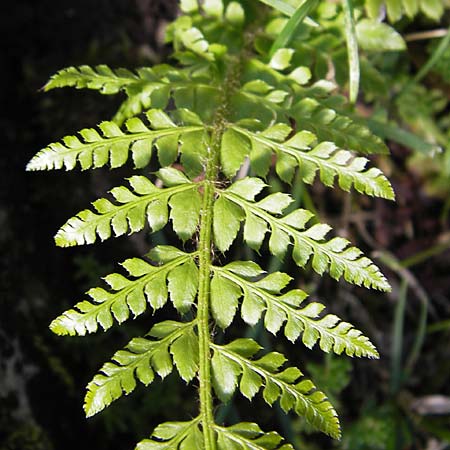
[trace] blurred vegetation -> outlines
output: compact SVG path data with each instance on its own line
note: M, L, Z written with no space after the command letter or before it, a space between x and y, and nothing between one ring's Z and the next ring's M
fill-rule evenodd
M66 219L110 187L123 172L96 171L89 173L24 173L25 164L38 149L61 136L113 116L118 101L104 96L100 102L95 93L64 90L42 95L39 91L50 75L64 66L105 63L113 67L135 67L161 61L168 52L162 41L163 26L177 13L175 0L19 0L0 4L0 32L2 52L1 128L4 134L0 212L0 293L0 450L107 448L128 449L159 423L171 418L170 410L182 407L188 415L197 406L188 400L187 388L170 378L119 402L94 419L86 422L81 406L85 386L91 376L112 353L111 349L121 347L139 330L148 328L148 316L102 335L65 340L52 335L46 325L76 300L98 279L111 271L113 261L147 252L147 238L118 239L96 247L63 249L54 248L52 235ZM392 294L382 296L313 275L297 281L318 298L328 298L330 310L354 323L374 340L382 356L381 361L355 361L345 357L332 357L276 341L257 327L248 331L248 336L255 336L287 354L293 363L308 361L307 370L336 405L344 425L343 442L337 443L309 431L302 421L253 406L252 411L262 411L259 422L267 428L278 427L288 439L302 449L338 448L352 450L450 449L450 275L450 151L448 126L450 121L450 45L446 46L426 73L421 70L437 51L450 24L450 12L432 18L423 13L410 18L404 15L394 25L407 42L407 50L381 53L363 49L361 59L362 89L357 106L360 113L368 117L374 131L387 138L392 156L378 158L377 163L392 180L398 198L395 204L323 189L318 183L310 196L298 181L295 192L297 204L316 208L321 218L377 259L393 286ZM317 13L328 35L305 34L304 65L311 66L315 77L329 77L331 66L340 85L347 81L346 55L334 2L323 2ZM236 419L249 417L250 402L238 398L217 413L223 418ZM295 269L263 254L246 255L266 267L285 270L295 276ZM170 233L158 237L170 243Z

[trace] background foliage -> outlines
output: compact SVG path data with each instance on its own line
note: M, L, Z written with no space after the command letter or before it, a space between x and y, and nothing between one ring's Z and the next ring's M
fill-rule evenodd
M111 66L133 67L160 60L167 51L161 42L161 28L176 10L168 1L105 1L15 2L2 5L1 23L4 65L3 79L1 127L5 134L0 212L2 253L0 323L0 449L99 448L130 448L156 424L171 419L170 411L181 406L188 414L197 407L180 383L170 380L121 401L88 423L81 409L81 396L90 377L110 355L110 348L122 347L134 334L142 319L108 333L68 342L44 332L50 320L67 307L100 277L112 271L111 254L115 260L128 258L130 244L141 255L148 249L144 237L105 243L100 247L59 250L53 246L51 235L68 216L119 182L120 172L55 173L50 184L45 174L25 174L22 168L36 150L58 137L112 116L117 105L112 98L65 90L42 96L38 91L50 74L67 65L106 63ZM359 324L375 341L382 355L381 363L328 357L298 347L271 343L271 336L263 334L264 344L289 355L291 362L309 360L308 372L336 403L344 424L344 439L341 444L332 443L322 436L305 434L305 425L297 419L277 419L276 427L291 441L310 449L336 445L347 449L430 448L432 440L448 442L449 408L436 414L424 400L428 394L447 396L450 372L448 342L449 297L448 219L449 151L431 158L430 147L416 140L413 150L395 140L389 142L393 158L379 158L377 163L389 174L397 194L397 205L354 195L350 198L316 184L310 198L299 182L296 197L299 204L314 204L322 220L330 223L365 250L378 252L380 264L394 286L393 294L384 296L317 278L312 272L306 281L310 291L320 298L334 298L331 311ZM429 73L419 81L413 78L438 45L436 39L410 40L406 52L371 54L368 48L361 61L363 90L358 108L386 132L386 117L397 121L430 143L446 147L448 140L448 49ZM411 20L404 16L395 26L404 35L449 26L445 14L437 24L422 14ZM424 346L414 353L422 302L428 302L429 320ZM219 414L234 419L248 415L249 403L239 398ZM346 80L345 59L335 44L336 77ZM304 59L311 58L317 76L324 76L323 60L306 47ZM341 39L330 14L330 33L338 38L323 43L323 50ZM265 413L258 422L272 430L270 410L259 409ZM265 254L255 258L263 265L277 264ZM248 328L249 338L263 331ZM160 235L161 242L170 242L172 236ZM86 351L94 345L97 352Z

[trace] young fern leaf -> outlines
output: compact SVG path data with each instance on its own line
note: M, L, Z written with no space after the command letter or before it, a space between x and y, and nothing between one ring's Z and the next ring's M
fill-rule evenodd
M93 416L108 406L124 394L129 395L136 387L136 379L146 386L153 382L156 373L163 379L172 372L174 362L182 379L187 382L193 379L198 369L198 339L193 330L195 322L182 323L173 321L164 321L155 325L148 334L146 338L134 338L127 345L124 350L119 350L112 358L112 362L105 363L93 380L88 384L84 407L87 417Z
M143 68L137 69L135 73L123 68L116 69L112 69L106 65L100 65L93 67L85 65L77 67L69 67L59 71L51 77L44 87L45 92L56 88L73 87L77 89L88 89L97 90L101 93L107 95L115 94L123 90L132 85L142 89L146 83L159 81L152 69L148 68Z
M301 371L294 367L282 369L286 359L282 354L275 352L268 353L259 359L252 359L261 348L256 342L250 339L238 339L224 346L212 344L214 352L212 359L213 380L215 392L222 401L228 401L235 391L238 385L241 392L244 396L251 400L262 387L264 400L271 406L278 399L282 409L286 412L291 410L306 419L312 426L333 437L339 439L340 435L340 427L336 412L323 393L317 390L310 380L299 380L303 375Z
M378 358L379 354L368 338L350 324L342 321L336 316L330 314L321 316L325 306L316 302L300 307L308 295L300 289L291 290L281 295L280 293L289 281L291 277L279 272L272 273L257 281L251 281L256 277L260 277L264 272L257 264L250 262L241 262L237 261L223 267L214 267L214 278L222 279L223 285L228 284L227 289L222 290L222 295L233 300L243 298L241 306L241 315L244 321L250 325L255 325L264 313L264 326L269 332L276 334L284 325L284 334L291 342L295 342L300 336L305 347L311 348L318 342L322 350L326 352L332 351L337 354L344 352L349 356ZM214 311L220 309L230 311L231 320L236 312L233 301L221 302L213 290L211 294L212 311L217 323L221 325ZM228 294L232 289L234 295Z
M67 136L60 142L51 144L46 148L40 151L27 165L28 171L59 169L73 170L78 163L82 169L99 168L109 164L111 168L117 168L122 166L128 161L130 150L135 168L142 168L148 165L152 154L152 149L155 144L158 148L160 161L163 166L171 164L176 160L178 153L178 143L193 133L203 135L204 128L201 124L200 119L194 113L184 114L180 113L181 119L191 122L184 125L177 126L165 113L159 110L150 110L145 115L150 125L146 125L140 118L129 119L125 125L126 130L124 133L114 122L102 122L99 126L99 132L95 129L84 129L79 132L80 137L76 136ZM195 161L187 164L187 169L196 171L201 169L200 154ZM191 154L188 159L193 159Z
M185 422L167 422L157 426L153 432L151 437L142 441L137 445L136 450L204 450L202 434L199 428L200 419L199 417L191 421Z
M159 176L168 188L158 188L144 176L134 176L129 179L131 190L124 186L114 188L110 191L115 203L105 198L99 199L92 203L95 212L87 209L82 211L67 221L56 234L55 241L58 246L63 247L95 243L97 236L103 241L111 237L112 232L116 237L123 235L129 231L129 234L142 230L147 222L153 231L158 231L166 225L169 219L169 205L170 215L175 232L184 240L190 238L196 229L200 215L201 196L198 190L199 185L190 181L182 172L172 168L166 168L159 171Z
M292 128L284 124L278 124L260 133L256 133L239 127L231 128L236 132L250 139L252 150L250 160L258 174L265 176L269 169L270 158L260 158L266 152L269 156L273 151L277 156L276 171L282 180L291 183L296 165L300 168L302 180L311 185L319 171L321 182L328 187L332 187L337 176L339 187L348 192L353 187L359 192L374 196L394 200L394 193L389 182L379 169L375 168L364 170L368 160L362 157L355 157L348 151L339 149L331 142L323 142L311 149L310 146L316 139L315 135L306 131L302 131L287 139L292 133Z
M280 193L270 195L258 202L254 202L254 197L263 188L264 184L260 179L247 178L238 181L225 190L219 192L223 199L222 203L230 215L229 223L240 223L244 216L244 239L250 247L258 251L265 237L270 228L269 251L282 260L289 245L293 242L292 256L297 265L303 267L312 259L312 268L321 275L327 270L334 279L338 280L343 276L347 282L386 291L390 290L390 286L378 267L357 248L350 246L350 242L344 238L336 237L328 241L324 238L332 228L325 224L318 224L306 229L306 224L314 216L311 212L301 209L296 210L285 216L277 217L291 203L292 199L289 195ZM215 238L226 225L214 222ZM238 214L231 217L235 209L227 204L231 203L241 208ZM226 243L232 242L236 236L237 232L230 235ZM222 243L220 238L215 241L218 246Z
M135 317L144 313L147 308L147 303L155 310L162 308L167 301L169 293L174 306L182 313L188 312L197 294L198 280L198 270L193 260L194 254L187 254L175 248L157 247L149 254L157 260L160 253L165 255L163 265L155 266L141 259L135 258L126 260L122 265L132 279L123 276L115 272L103 278L110 287L111 292L99 287L91 289L86 293L93 301L85 300L76 304L74 309L70 309L58 317L51 323L50 327L53 332L60 335L82 335L98 331L98 324L105 330L111 328L115 319L119 324L130 318L130 313Z
M216 426L215 430L217 434L217 440L218 450L294 450L292 445L283 443L283 439L278 433L274 432L264 433L258 425L254 423L239 423L229 427L222 427Z
M289 119L294 119L299 131L305 130L315 134L319 142L332 141L339 147L365 154L388 154L388 149L380 137L375 135L364 125L339 112L338 107L346 100L336 96L330 96L330 88L334 89L335 85L321 81L307 87L298 84L297 77L295 69L289 75L285 75L256 59L252 59L246 64L243 77L246 82L236 95L233 103L237 115L233 118L236 122L241 119L250 117L246 113L259 120L260 124L266 128L276 122L289 123Z

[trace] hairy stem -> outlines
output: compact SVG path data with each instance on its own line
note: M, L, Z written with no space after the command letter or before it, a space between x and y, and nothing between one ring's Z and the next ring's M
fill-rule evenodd
M197 312L199 343L199 386L200 410L205 450L216 450L214 431L213 401L211 379L211 337L209 321L211 271L212 265L212 247L213 211L215 192L215 185L218 180L221 142L225 129L229 98L236 89L239 82L240 72L240 62L230 61L229 65L230 69L224 81L221 106L216 112L212 128L211 140L208 149L208 155L206 163L203 200L201 215L198 250L199 254L199 278L198 313Z

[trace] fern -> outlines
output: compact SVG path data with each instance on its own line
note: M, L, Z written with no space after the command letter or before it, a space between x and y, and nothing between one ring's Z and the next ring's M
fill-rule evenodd
M214 401L228 401L237 389L250 400L259 392L269 406L278 401L283 411L294 411L312 426L337 439L341 437L337 414L323 393L295 367L283 368L287 358L274 351L259 357L261 346L251 339L240 339L218 346L213 331L215 325L226 331L238 314L250 326L262 321L267 330L275 335L282 330L288 341L300 341L310 349L317 343L322 351L352 356L378 358L374 345L356 328L332 314L322 314L325 306L316 302L305 303L308 294L299 289L285 290L292 278L281 271L267 274L252 261L228 261L220 266L216 253L227 254L242 227L242 238L249 247L259 252L267 235L269 252L283 260L291 247L292 260L301 268L309 262L319 275L328 272L334 279L385 291L390 289L388 282L372 261L341 237L326 238L331 229L327 224L307 225L313 214L304 208L284 213L293 200L287 193L264 194L266 176L273 168L282 181L291 183L296 170L303 181L311 184L317 176L324 185L392 200L394 193L386 177L377 168L366 168L368 160L353 153L384 153L387 147L363 125L338 112L342 97L331 94L328 82L321 81L305 86L311 76L306 68L292 67L298 56L298 46L277 49L271 56L254 29L264 29L271 16L257 14L248 2L235 2L182 0L182 10L186 13L168 27L167 38L175 50L176 66L163 65L131 71L104 66L63 69L51 78L45 89L68 87L93 89L107 95L125 91L127 97L113 122L103 122L95 129L85 129L41 150L28 164L27 170L119 168L132 160L135 172L128 180L128 186L113 187L108 198L99 199L67 221L55 235L56 244L63 247L87 244L140 231L147 227L151 233L164 229L169 223L183 244L190 239L191 253L173 246L155 246L144 259L133 257L121 263L127 274L113 273L103 279L109 287L96 287L87 292L88 297L52 321L51 330L59 335L83 335L112 327L146 312L148 305L154 310L164 307L169 299L181 316L189 313L189 321L155 322L146 336L133 338L125 348L116 352L88 385L85 403L87 417L96 414L122 396L132 393L138 382L149 386L157 375L163 379L176 368L183 381L198 385L200 410L198 417L186 422L169 422L158 426L150 437L138 443L137 450L164 449L247 449L286 450L294 448L275 433L264 433L257 424L244 422L227 427L214 421ZM254 176L235 178L248 157ZM149 172L154 163L158 165L157 172Z
M424 14L431 19L436 21L440 19L444 12L444 2L441 0L385 0L387 1L379 0L366 0L365 2L367 11L370 17L376 18L380 12L381 5L385 5L388 17L391 22L397 21L405 15L411 19L420 12Z

